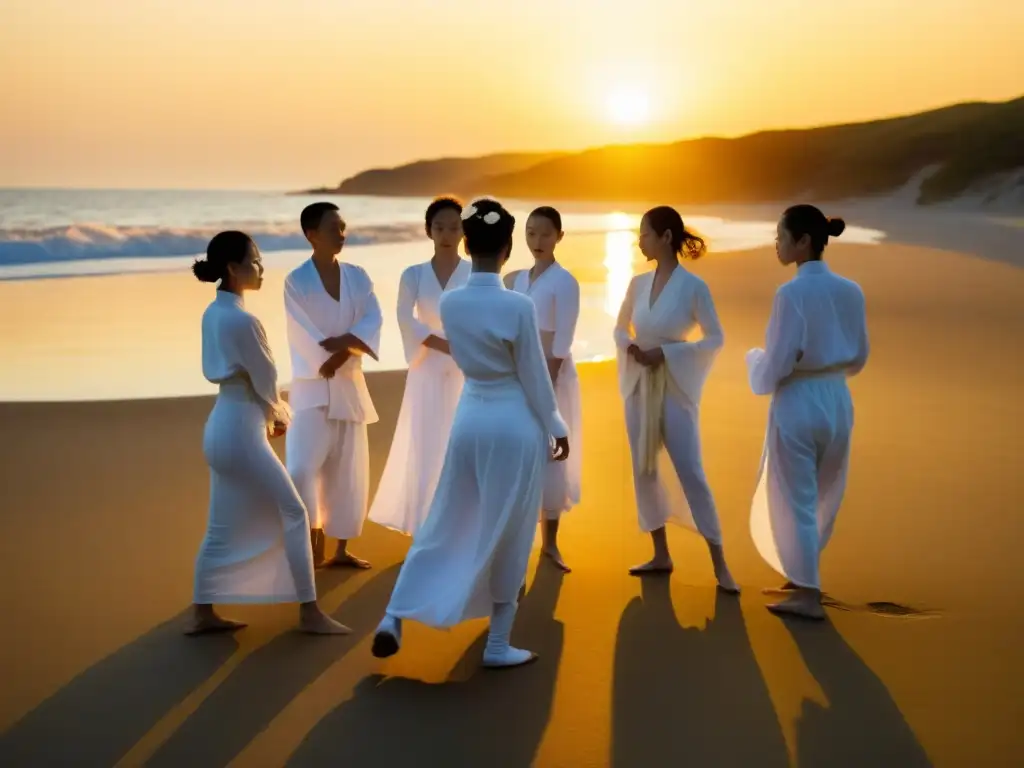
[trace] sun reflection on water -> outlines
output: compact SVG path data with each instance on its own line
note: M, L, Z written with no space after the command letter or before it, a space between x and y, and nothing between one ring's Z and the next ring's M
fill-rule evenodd
M617 317L620 306L625 297L631 279L634 273L633 266L636 238L636 230L639 224L638 217L615 211L606 217L608 226L605 236L605 257L603 263L606 269L604 310L610 316Z

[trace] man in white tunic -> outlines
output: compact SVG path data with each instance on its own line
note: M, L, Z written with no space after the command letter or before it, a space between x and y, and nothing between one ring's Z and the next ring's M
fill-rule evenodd
M267 437L285 434L290 414L277 389L277 372L261 322L245 310L243 293L261 288L263 267L258 249L249 236L236 230L217 234L208 245L206 258L193 263L193 274L203 282L220 282L217 295L202 317L202 362L204 377L219 386L219 394L204 430L203 451L210 468L211 484L208 527L196 561L193 616L188 635L237 629L245 624L218 616L214 604L300 602L300 629L317 634L344 634L350 630L327 616L317 605L306 509Z
M462 212L466 246L472 258L474 271L465 287L449 292L441 302L441 317L453 358L465 375L465 383L456 413L439 482L429 515L410 548L384 617L374 638L373 652L376 657L389 657L400 649L402 620L412 619L433 627L448 627L466 620L490 615L490 627L483 662L486 667L512 667L536 659L533 653L510 646L509 639L537 525L546 462L566 458L569 448L566 426L559 413L541 345L534 307L530 300L504 288L499 273L511 249L514 219L496 200L478 200Z
M471 262L460 257L458 250L463 237L461 220L462 204L453 198L443 197L431 202L426 211L426 232L434 242L435 253L430 261L408 267L401 275L397 305L397 314L408 370L403 398L388 457L368 517L374 523L413 536L426 518L439 479L452 422L463 383L463 376L451 356L439 314L440 299L447 292L466 284L471 270Z
M773 395L760 473L751 511L751 533L761 557L788 580L781 590L787 597L768 608L773 612L822 619L819 565L821 551L829 541L845 489L853 424L853 405L846 379L862 371L869 353L865 300L859 285L833 273L821 259L829 237L837 237L846 229L842 219L828 219L814 206L800 205L787 209L778 225L776 252L782 265L798 264L796 277L778 289L767 329L765 349L752 349L747 355L750 386L756 395Z
M293 374L289 400L295 414L286 445L287 468L309 512L314 542L318 531L339 540L335 556L326 565L363 568L370 564L348 552L347 543L360 534L367 511L369 488L369 455L366 426L378 419L364 379L361 357L365 354L377 359L382 321L381 310L369 276L361 267L341 262L336 258L344 244L346 226L333 203L322 202L309 205L301 213L301 226L313 249L312 257L290 273L285 280L285 305Z
M555 247L563 237L561 215L553 207L543 206L534 210L527 219L526 238L535 262L533 269L517 271L511 280L505 280L517 292L529 296L536 307L542 343L556 395L559 411L566 420L570 438L575 448L567 461L548 463L541 507L543 542L541 552L566 573L570 571L563 558L558 545L559 522L562 514L580 503L582 471L582 420L579 378L571 352L580 309L580 287L575 277L555 260Z
M658 263L655 269L632 279L620 311L614 333L617 346L620 389L623 399L632 459L636 502L641 530L651 534L655 555L649 562L631 568L631 575L670 574L674 567L668 548L665 524L670 521L698 531L707 542L719 588L731 592L739 592L726 563L716 507L702 466L699 427L699 406L703 387L712 364L725 340L707 283L680 266L679 257L682 253L696 260L706 251L703 240L686 230L682 218L673 208L662 206L649 210L641 220L639 247L645 257ZM691 337L698 326L703 337L694 341Z

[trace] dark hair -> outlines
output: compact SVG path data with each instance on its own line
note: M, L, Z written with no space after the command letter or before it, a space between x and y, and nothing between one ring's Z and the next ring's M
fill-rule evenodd
M503 249L511 246L515 223L515 219L498 201L491 198L485 198L474 201L463 213L462 222L467 253L476 258L497 258ZM484 220L489 217L493 219L492 214L497 214L498 218L491 222Z
M845 221L840 218L827 218L821 210L814 206L806 204L802 204L787 208L783 215L783 224L795 241L799 240L805 235L810 236L811 254L811 260L820 260L823 252L828 242L829 237L839 237L845 230Z
M554 226L558 232L562 232L562 221L560 213L554 207L548 206L541 206L536 208L530 213L530 217L542 217L548 219Z
M644 215L653 231L660 237L667 231L671 231L673 251L679 256L693 260L699 259L707 250L706 243L701 237L686 229L682 217L674 208L667 206L659 206L647 211Z
M300 223L303 234L318 229L325 214L331 211L339 211L339 207L335 204L330 202L323 201L310 204L303 209L300 215Z
M462 204L457 198L449 196L442 196L434 199L428 206L425 213L425 227L427 235L429 236L434 218L442 211L447 209L454 210L457 214L461 215L463 208Z
M207 247L205 259L195 261L192 266L193 273L199 281L212 283L223 280L228 276L228 264L243 262L250 252L250 247L255 244L251 237L244 232L232 230L220 232L212 238Z

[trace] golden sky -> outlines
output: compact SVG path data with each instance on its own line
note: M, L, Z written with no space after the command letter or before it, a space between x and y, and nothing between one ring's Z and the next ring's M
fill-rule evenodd
M911 112L965 100L1004 100L1024 94L1024 67L1017 51L1024 36L1024 3L1012 0L461 0L0 0L0 186L286 189L333 182L365 168L424 158L512 150L573 149L616 142L665 141L708 134L732 136L760 129L851 121Z

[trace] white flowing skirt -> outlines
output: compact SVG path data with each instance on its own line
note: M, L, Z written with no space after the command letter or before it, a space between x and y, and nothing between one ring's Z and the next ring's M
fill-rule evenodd
M269 443L263 407L246 381L225 382L205 426L203 448L211 475L208 528L196 560L194 598L196 604L302 602L315 601L316 595L307 512L287 472Z
M566 460L548 462L545 469L545 479L541 506L544 519L556 519L580 503L581 497L582 463L582 415L579 377L574 361L570 357L565 359L555 385L555 392L558 409L567 425L571 452Z
M491 615L494 603L514 602L523 583L536 530L546 462L550 460L550 444L517 379L511 377L493 381L467 380L457 407L440 479L427 519L419 531L407 555L387 610L390 615L440 628Z
M853 424L853 406L845 375L797 379L784 385L773 396L757 485L751 509L751 534L758 551L769 565L788 580L800 586L820 589L819 558L831 536L846 484Z
M423 358L409 369L402 402L388 458L368 516L371 521L391 529L414 536L425 520L439 480L454 416L463 384L463 375L449 355L428 349Z

